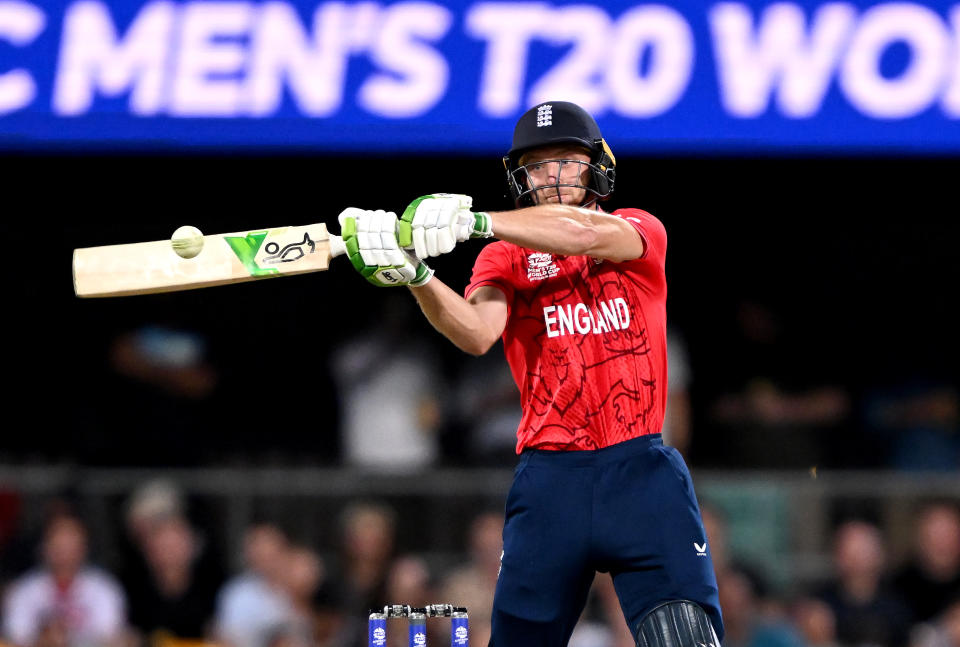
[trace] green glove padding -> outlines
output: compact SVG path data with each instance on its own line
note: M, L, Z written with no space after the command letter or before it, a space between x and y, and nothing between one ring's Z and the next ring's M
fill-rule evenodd
M380 210L371 211L348 207L340 215L341 234L347 255L355 269L371 283L379 287L391 287L407 285L421 286L432 278L433 272L424 262L401 248L397 240L397 216L393 213Z
M472 198L468 195L439 193L422 196L416 199L407 206L398 222L397 236L400 246L405 249L413 249L419 258L433 257L452 251L456 244L471 238L492 236L490 217L485 213L472 213Z

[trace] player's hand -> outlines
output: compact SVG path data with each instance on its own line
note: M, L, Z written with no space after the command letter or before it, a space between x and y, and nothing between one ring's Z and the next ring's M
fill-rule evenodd
M472 198L468 195L439 193L422 196L411 202L404 211L398 225L398 239L402 248L413 249L417 256L422 258L436 256L452 251L456 244L472 237L484 237L492 235L489 216L485 214L476 214L472 212Z
M351 207L344 210L339 216L342 237L347 256L357 271L371 283L379 287L410 285L417 287L423 285L432 278L433 271L417 257L401 248L397 240L397 217L395 213L381 210L371 211Z

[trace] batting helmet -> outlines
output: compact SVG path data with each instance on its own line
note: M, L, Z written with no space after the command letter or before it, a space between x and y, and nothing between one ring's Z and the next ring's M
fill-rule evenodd
M523 114L518 121L514 131L511 150L503 158L508 188L517 206L527 206L535 204L534 192L538 187L531 187L525 167L519 163L524 153L540 147L567 144L585 148L590 156L588 186L582 186L594 195L593 201L607 199L613 191L615 176L615 158L604 139L594 118L581 107L570 102L556 101L538 104Z

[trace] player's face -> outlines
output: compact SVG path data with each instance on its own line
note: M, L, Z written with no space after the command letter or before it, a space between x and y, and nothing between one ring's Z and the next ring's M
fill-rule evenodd
M531 188L536 188L534 195L537 204L556 203L579 205L583 203L587 193L585 187L589 181L589 167L590 157L583 149L567 146L556 146L537 149L526 154L520 161L526 168Z

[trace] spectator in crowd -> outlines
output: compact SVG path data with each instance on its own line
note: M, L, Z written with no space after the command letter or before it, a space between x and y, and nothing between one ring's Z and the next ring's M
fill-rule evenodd
M794 603L792 616L795 625L800 632L807 647L839 647L836 635L836 621L832 609L822 600L812 597L802 597Z
M634 647L635 643L629 627L625 621L612 579L607 573L597 573L590 591L586 608L571 637L570 647L590 647L594 645L601 647Z
M21 525L22 521L23 499L21 494L13 489L8 489L0 484L0 597L4 589L6 582L16 577L33 565L30 553L30 547L22 535Z
M116 339L110 354L111 366L121 375L156 387L160 390L186 399L201 399L208 396L216 384L216 373L205 360L206 342L202 335L196 332L163 325L147 325Z
M410 322L415 304L405 295L388 295L373 331L362 331L339 347L333 359L334 374L342 405L342 427L344 460L348 465L397 472L410 472L434 463L439 455L439 431L441 422L439 362L432 346L417 337Z
M160 644L167 638L202 640L209 635L216 593L222 581L222 574L207 560L202 558L204 546L198 533L183 516L173 515L156 520L147 527L146 534L142 539L148 577L124 581L130 607L130 622L150 644Z
M765 580L764 574L760 569L732 553L729 542L729 523L725 512L719 507L711 503L705 502L701 504L701 514L710 552L718 579L728 570L734 569L740 572L746 573L754 584L762 584ZM766 585L753 592L761 596L760 606L767 606Z
M332 643L339 645L362 645L366 637L367 624L362 612L386 605L386 579L393 556L395 541L395 513L390 507L375 503L363 502L350 505L343 512L340 521L339 559L331 568L331 575L319 592L317 603L325 634L333 633Z
M730 556L728 546L728 531L727 520L722 510L712 504L701 502L700 506L702 519L710 553L713 560L715 571L719 577L730 565Z
M955 385L931 380L908 381L896 387L874 391L865 398L865 421L871 435L871 441L879 447L888 447L887 461L890 466L898 470L954 471L960 468L960 393Z
M173 482L165 479L154 479L145 482L136 487L126 501L124 513L124 531L120 544L120 561L119 570L120 580L125 583L144 581L150 579L150 572L146 560L146 544L155 525L170 517L184 515L186 511L185 497L178 486Z
M885 647L899 647L907 643L911 620L908 609L900 598L885 585L886 552L883 538L879 529L873 524L860 520L849 520L840 525L834 535L833 556L836 579L820 593L819 597L827 603L836 618L837 639L844 645L871 645Z
M597 573L589 590L586 603L579 619L572 632L567 647L614 647L618 638L614 632L616 625L617 619L608 617L607 612L607 582L612 588L612 580L607 574ZM625 625L621 611L618 623ZM632 639L630 644L635 644Z
M2 614L4 638L19 647L106 647L122 645L125 636L126 611L123 590L110 574L87 563L88 549L87 531L82 521L69 512L59 511L45 525L42 542L42 565L14 581L6 592Z
M283 589L288 605L288 613L269 634L265 647L311 647L317 644L315 629L314 599L324 576L322 560L314 550L304 545L291 545L285 552L282 577Z
M425 560L420 556L413 554L404 554L391 562L386 582L385 603L401 602L415 606L423 606L434 602L434 589L431 572Z
M729 595L734 632L725 639L739 645L785 645L796 644L800 641L799 632L795 631L782 601L776 596L771 594L764 569L733 554L729 544L729 527L725 512L719 507L711 503L703 502L700 507L710 553L715 567L726 626L727 610L723 603L724 595Z
M215 618L215 634L217 641L230 647L265 647L276 630L285 624L292 611L292 606L285 588L291 575L288 561L289 543L287 536L279 526L269 522L258 522L246 529L244 537L244 570L229 580L218 594Z
M835 462L844 436L835 433L849 420L852 398L844 386L827 382L838 377L823 369L822 358L825 352L821 344L812 344L799 319L771 304L745 298L731 305L735 311L718 319L733 328L720 332L725 343L716 350L714 361L698 366L698 382L709 403L703 423L708 429L695 449L695 458L700 463L727 467L776 468L796 468Z
M490 511L481 512L471 521L468 538L468 561L450 570L444 578L441 587L442 599L455 601L469 609L471 618L471 636L475 644L486 645L490 636L490 622L493 598L499 572L502 549L503 511Z
M948 601L940 615L929 622L918 625L911 636L911 647L960 647L960 597L955 597Z
M175 483L165 479L155 479L143 483L134 490L127 501L125 519L127 535L138 551L143 551L147 538L151 535L154 524L167 518L185 514L186 506L183 493Z
M95 414L100 420L89 428L77 450L85 462L94 464L168 466L200 464L213 456L213 446L207 442L212 430L209 420L215 415L210 402L220 383L220 375L208 356L209 341L203 333L175 322L168 324L147 324L119 335L112 341L107 358L111 369L105 386L112 395L111 402L120 402L120 406L98 407ZM147 433L133 434L128 432L129 414L137 412Z
M773 617L763 613L760 604L760 592L766 588L755 576L747 571L732 566L725 569L722 575L718 577L718 587L726 634L724 640L724 647L799 647L803 644L801 638L785 619Z
M429 567L423 558L412 554L406 554L395 559L390 566L386 582L384 603L400 603L422 607L435 601L433 582ZM442 628L439 623L427 622L427 644L442 644ZM396 631L388 632L388 647L405 647L409 645L407 632Z
M918 515L912 560L898 573L894 581L895 587L909 605L916 621L926 621L941 613L950 601L960 596L960 508L955 504L935 503L923 507Z

